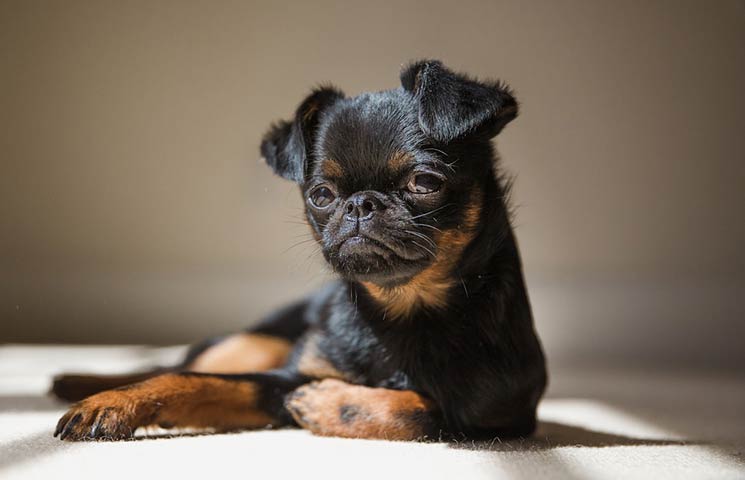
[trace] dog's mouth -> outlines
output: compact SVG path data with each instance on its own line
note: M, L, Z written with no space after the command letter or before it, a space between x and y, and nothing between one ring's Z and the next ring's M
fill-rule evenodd
M382 242L367 236L358 234L349 237L341 242L339 246L339 254L351 253L354 254L363 253L366 251L382 253L393 252L393 250Z
M418 248L405 238L376 238L369 234L357 232L335 243L331 248L324 252L333 269L347 278L357 281L372 281L376 283L392 283L411 276L424 268L430 263L431 255Z

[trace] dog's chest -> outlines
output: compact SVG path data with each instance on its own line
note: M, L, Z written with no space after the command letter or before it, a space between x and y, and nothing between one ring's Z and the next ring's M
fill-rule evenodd
M473 360L476 352L451 337L435 331L425 332L406 330L398 331L394 330L378 331L370 327L360 328L356 335L337 338L334 343L340 347L336 352L338 364L345 367L354 381L372 386L399 389L411 389L420 391L431 392L439 389L438 384L450 384L455 380L451 378L466 375L468 370L463 367Z

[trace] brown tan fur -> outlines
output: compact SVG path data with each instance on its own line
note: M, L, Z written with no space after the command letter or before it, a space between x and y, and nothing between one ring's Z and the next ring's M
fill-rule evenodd
M188 371L211 373L240 373L264 371L280 367L284 365L292 348L292 344L284 339L267 335L243 333L231 336L211 347L201 354L187 367Z
M272 423L273 419L255 407L257 396L256 387L250 383L193 375L167 374L121 389L105 391L90 397L72 406L65 416L60 419L57 429L63 439L81 440L88 438L95 430L103 439L118 439L130 437L137 428L152 425L160 425L166 427L178 427L213 428L217 430L226 430L263 427Z
M387 164L389 170L393 172L400 172L405 167L413 162L411 155L403 151L397 150L394 154L389 157Z
M323 175L327 178L333 179L337 179L341 178L345 174L340 164L336 161L332 159L327 159L322 162L321 168Z
M459 260L464 250L474 237L481 213L482 195L481 191L475 189L472 193L468 205L465 210L463 223L456 228L446 230L434 236L438 249L437 256L432 264L405 284L390 288L384 288L369 282L362 282L369 292L383 307L389 317L397 318L406 317L418 308L424 306L430 308L441 308L445 306L447 291L458 281L452 275L453 269Z
M297 364L297 368L300 373L312 378L331 378L344 379L345 375L330 363L323 355L318 346L319 334L311 333L303 345L301 354Z
M402 391L354 385L335 379L327 379L300 387L288 398L286 405L295 420L303 427L318 435L354 438L400 440L415 440L425 437L429 428L428 414L433 410L433 402L412 391Z

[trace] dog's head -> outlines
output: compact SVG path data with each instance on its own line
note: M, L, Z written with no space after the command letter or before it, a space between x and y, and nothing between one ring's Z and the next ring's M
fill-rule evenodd
M494 181L492 150L489 141L517 115L517 104L509 89L501 83L485 83L451 71L437 61L421 61L408 66L401 73L401 88L347 98L338 89L327 87L316 89L298 107L294 119L275 124L264 137L261 148L263 156L276 173L299 184L304 198L307 218L325 257L334 270L349 280L361 282L376 296L397 295L412 296L411 300L437 305L437 297L450 283L450 273L462 252L478 231L484 199L484 182Z

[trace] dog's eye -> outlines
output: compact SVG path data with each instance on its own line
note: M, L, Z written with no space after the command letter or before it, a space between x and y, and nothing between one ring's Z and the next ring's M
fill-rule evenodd
M419 173L412 176L407 185L407 189L412 193L423 194L432 193L438 191L441 187L443 182L441 178L435 175L426 173Z
M324 186L317 187L310 193L309 198L311 202L316 208L323 209L327 207L334 201L336 197L332 191L328 187Z

